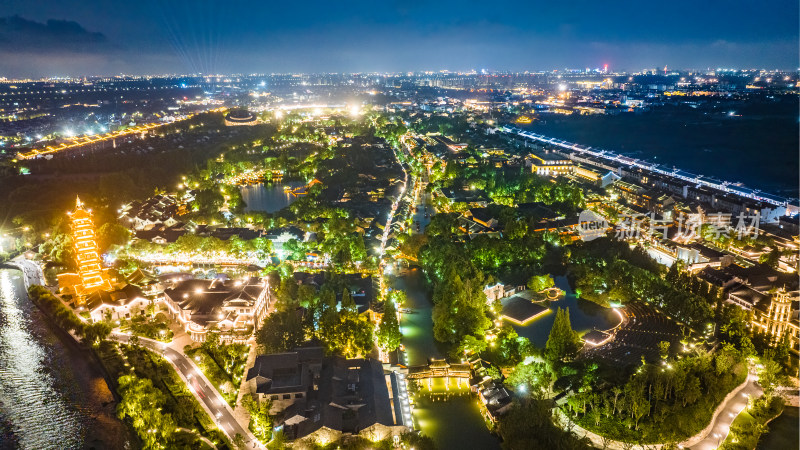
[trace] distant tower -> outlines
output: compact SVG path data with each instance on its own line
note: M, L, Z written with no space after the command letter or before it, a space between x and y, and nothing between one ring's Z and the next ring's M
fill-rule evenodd
M75 259L81 284L74 287L78 298L76 302L80 304L84 303L86 296L94 292L113 289L108 276L104 273L96 241L96 237L91 212L87 209L78 197L75 210L69 214L71 221L71 227Z
M667 75L667 69L668 71L667 66L668 65L665 65L664 70L664 75Z

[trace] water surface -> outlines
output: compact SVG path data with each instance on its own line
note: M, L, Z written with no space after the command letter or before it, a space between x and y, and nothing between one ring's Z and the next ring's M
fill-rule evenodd
M293 189L304 185L305 183L298 181L289 181L287 182L281 182L263 183L241 186L240 189L243 199L246 203L245 212L258 211L272 213L284 208L298 198L283 189L288 186Z
M767 425L768 429L768 433L761 436L756 448L758 450L789 449L795 449L800 448L800 408L796 407L786 406L782 414Z
M27 298L21 271L0 269L0 449L16 448L38 450L54 449L131 448L129 431L114 415L115 402L99 368L92 364L87 353L73 345L67 345L59 337L60 330L53 329L47 324L45 316Z
M557 308L569 308L571 327L582 335L592 329L606 330L615 326L619 321L619 317L609 308L602 307L592 302L585 300L576 297L565 276L554 277L555 286L565 291L566 295L561 297L557 300L548 303L551 311L529 322L524 326L512 324L519 335L528 338L536 347L544 348L555 318ZM547 302L542 305L548 306Z
M433 438L438 448L443 450L456 449L500 449L499 438L490 433L480 412L476 397L470 395L468 389L462 385L459 389L452 380L449 388L445 387L445 381L441 379L433 380L431 391L424 387L417 397L417 403L413 412L415 423L422 433ZM395 287L406 291L408 299L407 307L413 310L413 314L404 314L400 325L404 337L403 341L407 351L409 365L418 365L427 364L428 358L445 358L446 354L442 346L433 338L432 317L432 302L430 293L423 282L424 276L420 269L411 269L409 274L396 280Z

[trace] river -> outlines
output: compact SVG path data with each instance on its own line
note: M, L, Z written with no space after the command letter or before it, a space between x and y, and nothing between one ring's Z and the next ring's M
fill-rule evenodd
M59 337L68 338L49 325L46 318L27 298L21 271L0 269L0 449L118 449L135 447L127 427L115 417L115 402L99 368L92 363L88 355L74 344L65 343Z
M588 146L606 149L670 167L674 166L695 173L708 175L732 182L742 182L751 187L782 195L798 196L797 176L800 163L798 156L798 96L786 96L784 100L747 106L751 110L740 117L732 117L714 112L702 107L697 109L687 108L677 114L669 109L658 109L640 114L625 114L617 116L575 116L542 115L534 124L521 126L534 132ZM751 160L770 161L753 170L752 165L741 162Z
M414 411L414 419L417 426L425 435L432 437L440 450L461 449L500 449L499 439L490 433L480 413L476 398L471 396L466 388L456 389L451 387L449 391L445 391L443 381L437 380L432 394L428 394L426 388L418 396ZM401 324L409 365L426 365L428 358L446 358L443 348L433 337L432 318L432 302L430 293L425 285L422 271L413 267L408 274L395 280L394 287L405 291L408 298L407 307L413 310L411 314L403 314Z
M272 213L282 209L292 203L297 197L285 191L285 187L295 188L305 185L300 181L289 181L283 182L261 183L242 186L239 188L246 206L244 211L249 212L255 211Z

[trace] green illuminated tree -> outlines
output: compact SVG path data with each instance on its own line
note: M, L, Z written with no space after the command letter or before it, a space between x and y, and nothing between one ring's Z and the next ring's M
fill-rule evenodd
M538 292L549 288L554 286L554 282L553 278L549 275L534 275L528 280L527 287L534 292Z
M105 322L97 322L90 324L83 327L83 341L92 345L97 345L108 337L112 330L111 326Z
M98 244L101 252L107 250L114 245L124 245L129 241L131 234L128 229L116 223L109 222L102 225L97 231L98 239Z
M119 378L118 383L118 391L121 397L121 401L117 406L117 414L122 419L128 419L133 426L142 441L144 449L150 449L169 448L176 425L170 414L162 414L161 410L165 404L165 396L160 390L155 388L149 379L141 379L133 375L127 375Z
M378 328L377 335L378 341L381 347L389 351L395 350L400 344L402 339L402 335L400 331L396 308L394 302L390 300L384 301L384 309L380 324Z
M553 380L552 374L548 368L546 363L540 362L533 362L529 364L519 363L506 379L506 384L516 391L520 395L541 399L545 398L550 392L551 384Z
M292 350L305 340L305 334L301 318L296 310L286 310L284 311L275 311L265 319L264 323L257 333L256 338L257 343L263 347L266 353L277 353Z
M246 408L250 415L250 421L249 428L258 439L262 442L268 442L272 434L272 420L269 411L271 407L271 403L268 399L259 402L254 400L250 395L245 395L242 400L242 405Z
M366 317L349 311L342 310L331 328L320 336L332 352L339 354L347 358L365 357L370 353L374 345L373 336L373 326Z
M488 345L486 341L471 335L467 335L462 340L455 352L454 356L458 358L462 358L467 355L472 354L479 354L487 349Z
M569 314L569 307L564 310L557 308L556 317L550 332L545 349L545 354L550 361L554 362L563 360L572 357L579 350L581 345L578 333L573 330L571 326Z
M441 342L458 343L467 335L481 336L491 325L491 321L486 314L486 298L479 280L468 278L464 280L458 275L453 275L437 285L434 291L434 301L435 305L433 309L434 337Z

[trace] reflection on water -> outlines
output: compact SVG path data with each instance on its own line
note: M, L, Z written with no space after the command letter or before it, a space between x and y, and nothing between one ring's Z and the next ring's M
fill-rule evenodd
M555 286L565 291L566 295L548 304L552 311L536 319L523 326L513 325L519 336L527 337L535 346L540 348L544 347L556 316L555 312L557 308L569 308L571 327L582 334L594 328L601 330L612 328L619 322L619 318L613 314L612 309L602 307L592 302L577 298L570 287L565 276L554 277Z
M44 315L27 299L20 271L0 270L0 448L45 449L108 448L124 448L128 439L127 429L113 415L113 398L103 378L86 360L86 356L78 349L66 347L44 323Z
M413 413L416 426L426 435L432 437L439 449L500 449L499 439L490 433L481 414L477 399L469 393L469 388L462 381L459 387L455 379L448 380L440 378L421 383ZM404 337L403 342L407 350L409 365L418 365L427 364L428 358L442 358L447 355L433 337L432 318L432 304L430 292L426 288L421 270L415 269L405 276L396 279L394 287L406 291L408 301L406 306L414 311L410 314L403 314L400 325Z
M434 392L429 394L424 392L417 396L414 412L414 419L423 433L433 438L439 449L500 449L499 439L490 433L480 411L477 399L467 393L460 393L451 391L446 393Z
M280 210L292 203L297 197L285 191L285 187L289 187L293 189L304 185L305 183L299 181L263 183L241 186L240 189L243 199L246 204L245 212L258 211L271 213Z

